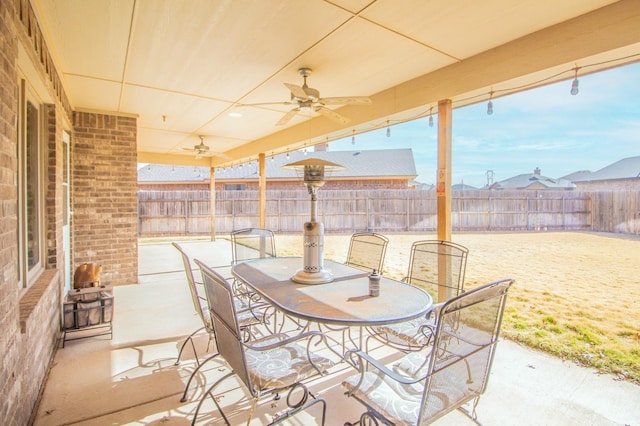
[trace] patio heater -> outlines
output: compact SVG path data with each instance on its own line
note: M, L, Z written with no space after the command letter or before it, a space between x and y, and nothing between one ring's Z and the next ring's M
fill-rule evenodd
M296 272L292 278L293 281L303 284L319 284L331 282L333 278L332 274L324 269L323 255L324 243L324 224L316 220L317 190L326 183L325 173L342 170L346 170L346 167L318 158L309 158L282 166L283 169L291 169L303 174L305 184L311 197L311 209L310 220L304 224L303 232L304 264L302 269Z

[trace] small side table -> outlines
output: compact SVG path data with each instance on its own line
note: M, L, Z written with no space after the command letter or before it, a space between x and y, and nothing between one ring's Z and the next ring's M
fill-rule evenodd
M65 342L84 338L108 335L112 338L113 332L112 326L114 303L113 289L111 285L103 285L101 286L70 290L65 299L63 306L64 321L63 330L63 340L62 347L64 348ZM72 335L78 333L75 337ZM70 333L73 337L69 337Z

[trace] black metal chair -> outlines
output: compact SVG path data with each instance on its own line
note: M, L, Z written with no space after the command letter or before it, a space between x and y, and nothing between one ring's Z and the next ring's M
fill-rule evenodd
M222 376L206 390L195 411L192 424L196 422L202 405L209 396L220 412L225 423L231 424L213 394L216 387L230 376L236 375L253 397L253 401L247 425L250 421L258 400L262 396L284 390L290 390L286 399L289 410L276 416L270 424L279 423L298 412L318 403L322 403L322 424L324 424L326 402L310 393L302 381L315 375L321 374L334 365L333 361L312 352L312 347L324 342L324 336L318 332L309 331L293 336L279 333L246 342L241 338L238 317L233 301L234 295L231 284L222 276L196 258L195 262L202 272L207 298L212 309L213 325L219 352L233 370ZM302 390L302 395L299 401L292 403L291 398L296 389Z
M429 343L432 337L435 324L435 311L446 301L464 292L464 280L466 269L468 249L462 245L443 240L423 240L412 243L411 252L407 276L403 278L403 281L417 286L429 292L435 301L439 301L426 316L402 323L375 327L368 329L370 336L388 345L404 351L412 351L419 350Z
M453 410L460 409L476 421L476 407L480 397L485 391L498 338L508 290L514 281L510 278L490 283L464 293L447 301L438 312L434 333L433 346L421 352L412 352L387 367L366 353L353 350L349 355L360 373L349 378L343 383L349 397L353 397L365 406L367 411L360 417L359 424L414 425L424 425L432 422ZM470 402L470 409L463 407ZM454 329L452 323L458 324Z
M370 271L375 270L382 274L383 270L387 246L389 241L387 237L381 234L370 232L355 233L351 236L349 248L345 264L351 266L361 269Z

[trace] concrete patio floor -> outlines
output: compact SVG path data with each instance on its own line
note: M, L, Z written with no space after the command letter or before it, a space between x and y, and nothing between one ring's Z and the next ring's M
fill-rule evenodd
M102 336L69 342L57 351L36 414L34 425L188 425L205 386L227 371L223 360L214 360L196 377L185 403L180 402L183 389L195 365L193 352L187 353L180 365L175 365L178 350L185 337L200 326L188 292L179 254L169 243L140 244L139 284L115 287L114 339ZM485 425L640 425L640 386L549 356L503 339L498 345L488 388L477 406L478 422ZM309 388L327 401L327 425L342 425L346 421L356 421L363 411L362 405L344 395L340 382L355 371L342 362L332 369L330 375L310 381ZM231 247L226 239L214 241L186 241L181 244L191 256L211 265L229 265ZM220 390L220 401L234 424L245 424L250 408L250 401L238 382L229 379ZM250 425L266 425L272 414L285 408L284 397L277 403L268 397L262 400ZM318 404L308 411L284 424L299 425L317 424L320 410ZM435 423L443 425L473 425L473 421L458 412L452 412ZM197 424L223 424L212 404L204 408ZM201 333L197 338L198 354L204 356L208 337Z

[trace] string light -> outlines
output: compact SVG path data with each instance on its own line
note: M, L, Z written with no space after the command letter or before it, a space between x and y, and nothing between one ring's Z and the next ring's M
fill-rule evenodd
M352 145L355 145L355 130L354 128L351 140Z
M433 115L432 114L433 106L430 107L429 118L429 127L433 127L434 125Z
M577 95L579 92L579 82L577 76L578 71L579 67L576 66L574 69L575 73L573 83L572 81L571 92L570 90L571 95Z
M389 137L391 136L391 131L389 125L389 120L387 120L387 123L386 136Z
M286 155L286 159L289 160L290 158L289 152L287 152Z
M487 115L492 115L493 113L493 108L492 97L494 93L492 89L490 93L490 98L488 103L487 106Z

